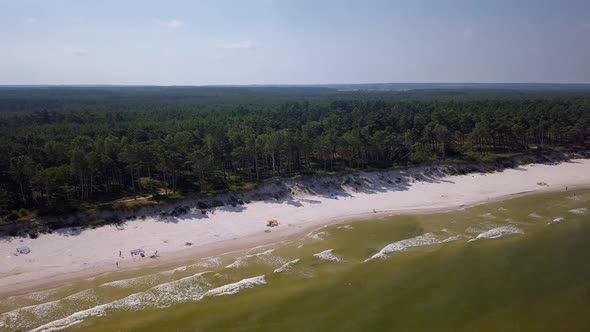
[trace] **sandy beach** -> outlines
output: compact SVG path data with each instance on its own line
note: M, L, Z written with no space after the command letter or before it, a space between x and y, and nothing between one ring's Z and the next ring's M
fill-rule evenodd
M535 192L569 190L590 186L590 159L579 159L554 165L534 164L492 173L478 173L408 181L403 185L368 191L348 190L330 195L298 195L290 200L261 201L240 205L215 208L213 213L203 215L197 210L183 216L162 218L156 217L127 221L122 227L109 226L83 230L72 228L64 229L48 234L42 234L36 239L15 237L0 239L0 297L69 280L74 278L89 277L104 273L147 266L169 265L179 261L204 257L280 241L312 230L321 226L352 219L372 218L379 215L434 212L459 208ZM32 250L28 255L15 255L16 247L27 246ZM130 250L140 248L145 251L146 257L130 256ZM266 227L266 220L279 220L279 226L271 228ZM380 173L360 173L368 178L377 177ZM157 252L160 257L153 259L147 257Z

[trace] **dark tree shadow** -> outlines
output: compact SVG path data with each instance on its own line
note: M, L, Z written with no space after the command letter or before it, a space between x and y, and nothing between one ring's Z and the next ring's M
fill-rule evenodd
M54 233L56 233L61 236L67 237L72 236L77 236L81 234L83 230L82 227L65 227L67 228L62 228L54 230Z

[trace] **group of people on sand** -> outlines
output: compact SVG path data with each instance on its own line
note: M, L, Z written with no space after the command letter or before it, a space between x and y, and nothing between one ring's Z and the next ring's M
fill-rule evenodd
M143 249L134 249L132 250L131 251L131 256L139 255L142 259L143 258L145 257L145 253ZM156 250L153 255L149 256L151 258L157 258L159 257L158 252L158 250ZM121 249L120 251L119 249L119 257L122 258L123 258ZM120 268L119 263L117 260L116 263L117 268Z

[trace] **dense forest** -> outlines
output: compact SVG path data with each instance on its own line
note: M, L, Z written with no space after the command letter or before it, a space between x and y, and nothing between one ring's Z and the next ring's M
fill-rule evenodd
M442 161L480 161L513 154L560 149L581 149L587 146L590 135L590 94L589 90L569 91L450 90L380 91L346 91L324 87L220 88L91 87L0 88L0 165L0 215L5 222L29 219L37 215L114 207L111 203L137 197L150 197L149 202L200 196L247 188L269 178L302 174L320 174Z

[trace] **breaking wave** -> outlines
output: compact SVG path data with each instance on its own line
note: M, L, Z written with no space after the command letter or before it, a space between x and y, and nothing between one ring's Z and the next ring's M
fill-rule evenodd
M447 243L457 241L459 240L464 236L460 234L461 235L457 235L446 238L440 242L444 243Z
M385 258L387 254L398 251L402 251L412 247L425 246L436 244L441 242L438 238L431 233L427 233L416 237L403 240L392 243L386 246L377 253L364 261L365 262L378 258Z
M133 278L118 280L113 281L101 284L99 287L109 287L124 288L140 286L144 285L148 285L157 281L158 277L155 273L150 275L147 275ZM165 272L161 273L164 274Z
M41 322L61 313L63 309L62 302L69 302L74 305L80 307L96 305L95 304L99 301L95 293L92 289L88 289L71 295L64 298L39 304L19 308L0 315L0 328L6 328L10 330L23 330L32 328L36 322Z
M296 259L291 261L284 264L278 268L274 270L274 273L281 273L290 270L292 266L299 262L301 260L298 258Z
M333 249L329 249L312 255L315 257L325 260L337 262L341 262L345 261L341 258L333 254Z
M341 226L338 226L337 229L345 229L349 230L354 229L354 227L350 225L345 225Z
M214 288L206 292L202 297L215 296L220 296L236 294L243 289L252 288L257 285L261 285L266 284L266 280L264 275L254 277L240 280L240 281L233 283Z
M219 267L222 263L222 259L219 257L210 257L212 258L207 258L200 261L194 264L192 265L196 267L212 268Z
M311 235L308 235L309 238L315 240L322 240L325 238L321 237L326 234L325 232L321 231L320 232L309 234Z
M174 304L191 300L196 301L203 299L204 290L204 286L210 285L203 280L203 275L211 271L206 271L170 282L155 286L143 292L132 294L124 298L100 305L84 310L76 312L64 318L47 323L30 331L33 332L44 332L60 330L82 322L85 318L104 316L108 310L128 310L133 311L142 309L147 307L162 308L168 307Z
M559 218L555 218L554 220L547 223L549 225L562 223L566 221L566 219L562 217L557 217Z
M482 233L478 234L476 238L474 239L469 240L469 242L472 242L477 240L488 239L494 239L499 238L506 235L515 234L524 234L524 232L520 229L514 226L510 225L506 226L503 226L492 229Z
M283 264L284 260L278 257L272 255L275 249L270 249L263 252L258 253L254 254L249 254L238 258L232 263L226 266L226 268L233 269L248 265L247 264L246 260L252 258L257 258L262 260L267 263L272 264L276 263Z
M579 215L584 215L588 214L589 211L588 208L578 208L570 210L568 212Z
M174 269L160 272L161 275L168 276L175 274L177 272L183 272L187 270L188 266L181 266Z

